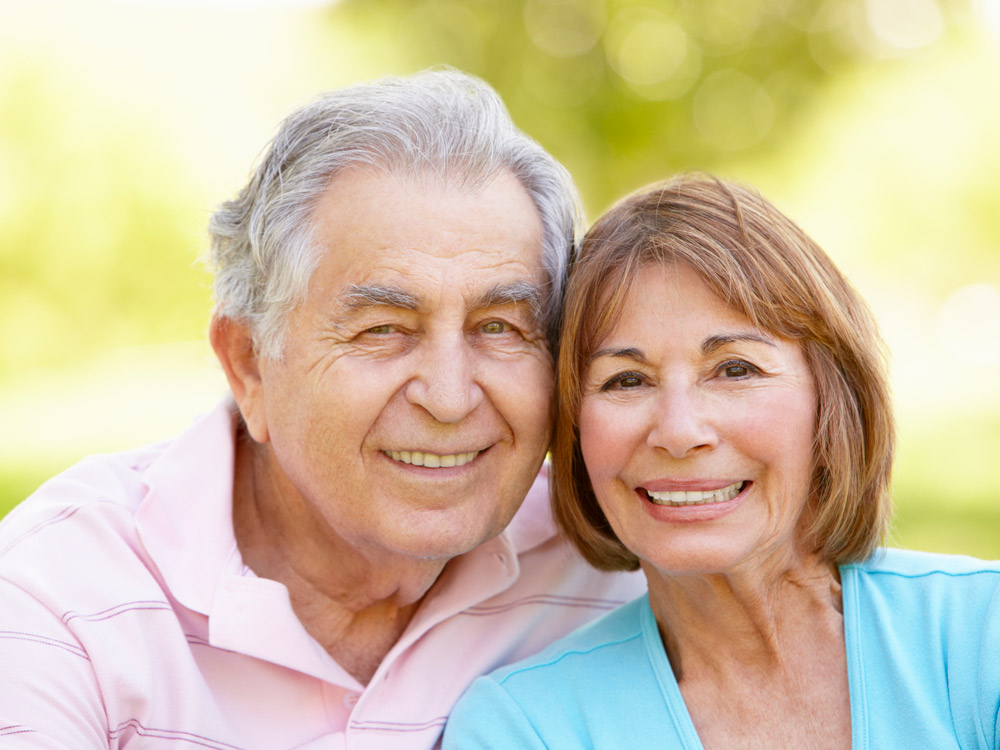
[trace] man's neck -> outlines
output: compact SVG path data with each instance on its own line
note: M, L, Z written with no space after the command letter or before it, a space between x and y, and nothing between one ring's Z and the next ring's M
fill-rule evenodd
M266 448L237 439L232 511L234 531L243 562L260 577L278 581L287 587L292 607L305 628L344 669L364 685L368 683L378 667L406 629L424 595L436 581L446 560L417 560L384 554L376 558L347 544L304 503L297 501L287 479L275 475L262 453Z

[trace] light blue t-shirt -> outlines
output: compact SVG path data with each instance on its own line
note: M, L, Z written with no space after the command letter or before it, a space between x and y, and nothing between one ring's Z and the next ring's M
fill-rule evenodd
M963 557L886 549L868 562L841 566L844 622L851 705L852 750L1000 750L1000 564ZM444 750L546 748L550 750L670 748L702 749L662 644L646 595L561 639L536 656L477 679L453 711L444 738Z

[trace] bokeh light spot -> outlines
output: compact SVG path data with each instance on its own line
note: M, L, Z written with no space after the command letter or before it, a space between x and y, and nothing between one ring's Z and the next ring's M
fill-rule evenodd
M600 87L605 77L605 67L603 57L596 49L588 54L570 58L555 58L536 49L527 53L522 63L522 79L527 90L540 101L550 106L559 107L572 107L586 103Z
M808 23L808 40L810 56L822 68L830 73L838 73L845 64L856 58L863 48L861 37L869 35L863 11L853 4L847 4L837 0L833 2L826 2L814 12ZM859 35L859 29L865 33Z
M608 30L605 42L609 64L633 91L646 98L654 100L665 100L677 98L687 92L696 80L701 68L701 52L687 34L664 13L648 8L633 8L620 11L614 18Z
M939 308L936 321L937 332L942 348L952 356L955 362L968 365L982 365L991 366L1000 364L1000 291L994 286L983 282L962 287L950 295Z
M761 14L776 12L769 4L743 3L723 3L719 4L705 4L702 9L698 23L692 29L697 37L705 42L706 50L712 54L733 54L745 48L760 26Z
M981 20L987 29L996 36L1000 37L1000 3L996 0L977 0L974 5L974 9L977 17Z
M479 69L482 65L486 34L478 17L468 7L455 0L428 0L410 11L401 24L401 36L406 43L417 44L434 44L450 58L452 64L471 70Z
M532 43L541 50L555 57L573 57L585 53L594 47L604 30L606 22L606 13L603 0L528 0L524 8L525 26Z
M696 126L701 135L721 148L735 150L746 148L756 144L765 137L773 125L775 117L774 105L770 95L758 82L748 75L733 69L725 69L714 73L705 79L696 93L693 102L693 115Z
M944 24L940 10L935 0L866 0L866 15L871 30L878 40L896 50L907 51L928 45L939 38L943 30Z

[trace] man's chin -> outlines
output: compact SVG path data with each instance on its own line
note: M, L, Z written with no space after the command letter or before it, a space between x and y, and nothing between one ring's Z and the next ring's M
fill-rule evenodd
M428 562L436 561L443 563L467 553L498 536L506 528L507 522L488 527L478 528L471 528L467 525L462 528L427 528L416 530L399 540L397 548L398 552L413 559Z

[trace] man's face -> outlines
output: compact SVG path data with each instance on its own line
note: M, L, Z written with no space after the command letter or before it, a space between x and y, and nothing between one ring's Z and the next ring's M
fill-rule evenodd
M316 518L319 533L372 559L386 554L421 559L446 559L467 551L498 534L510 521L535 477L549 443L553 373L552 362L533 302L540 302L546 280L541 263L542 223L524 188L507 172L475 192L435 181L373 173L357 169L336 176L315 210L317 244L323 254L310 282L306 301L290 313L282 359L260 361L262 421L266 423L267 457L293 496L282 501Z

